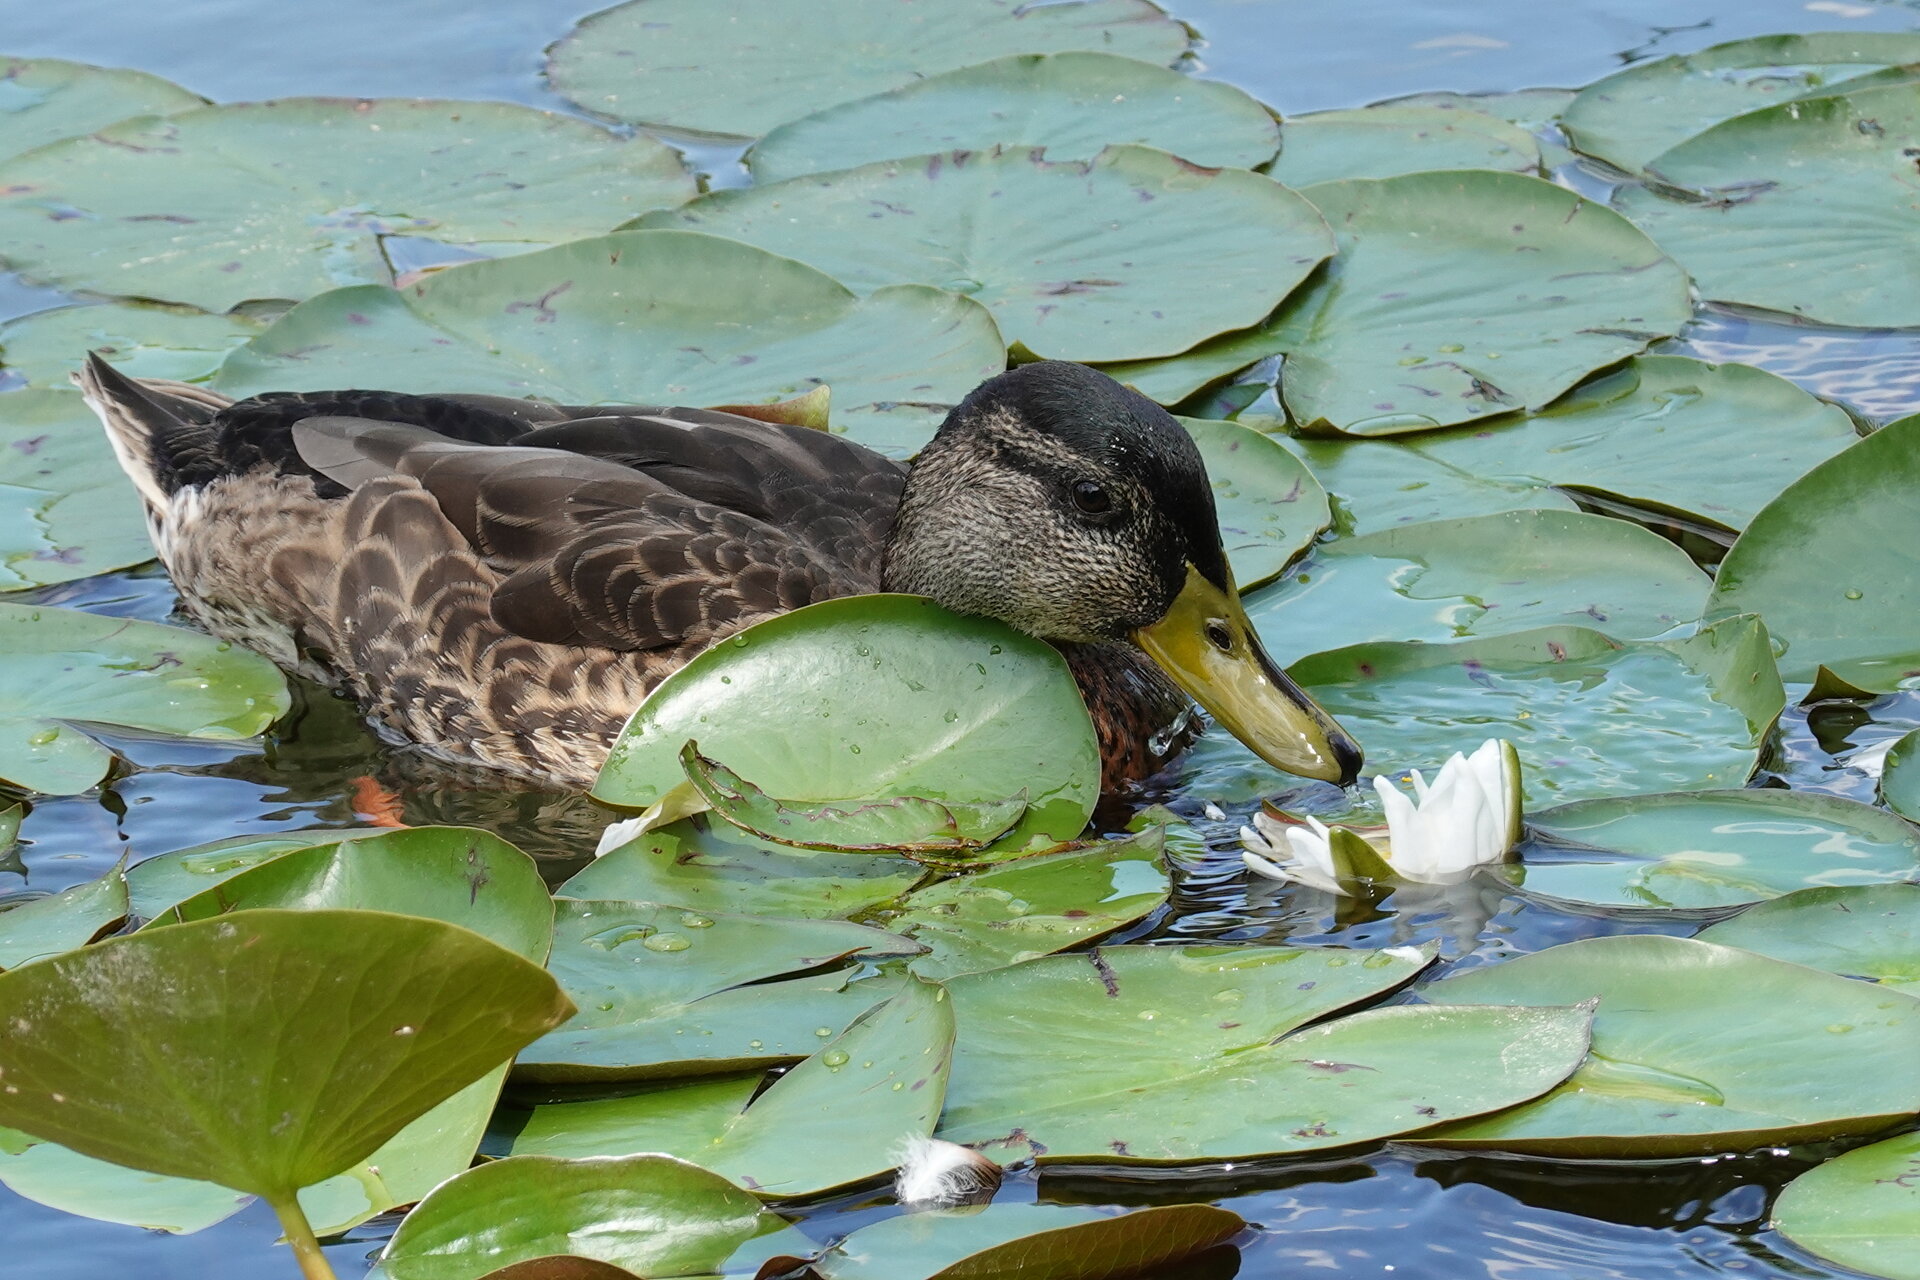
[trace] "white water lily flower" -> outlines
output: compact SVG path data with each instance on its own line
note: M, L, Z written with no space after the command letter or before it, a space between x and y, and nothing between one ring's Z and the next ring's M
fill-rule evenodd
M1340 895L1349 895L1340 882L1340 874L1332 848L1333 832L1327 825L1308 814L1298 823L1283 822L1264 812L1255 812L1252 826L1242 826L1239 833L1243 846L1243 862L1253 872L1274 879L1297 882Z
M644 814L637 817L612 823L603 830L595 851L595 858L600 857L625 844L644 832L646 828L647 818Z

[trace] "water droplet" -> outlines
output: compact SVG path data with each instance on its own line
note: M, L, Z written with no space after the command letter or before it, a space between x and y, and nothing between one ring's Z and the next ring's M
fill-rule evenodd
M1156 1010L1140 1010L1136 1015L1139 1020L1146 1021L1151 1021L1156 1019L1158 1015Z
M731 684L731 676L722 675L720 679L722 684Z
M823 1064L832 1069L837 1069L845 1065L849 1059L849 1055L842 1050L834 1049L823 1053L821 1059Z
M858 744L850 744L850 750L852 754L860 754L862 749Z
M1004 650L1000 644L996 643L990 646L990 655L1000 655Z
M714 923L712 919L692 912L683 912L680 917L680 921L686 928L699 929L711 927Z
M60 731L57 727L50 727L30 735L27 742L32 746L43 746L51 743L58 738Z
M763 1048L763 1041L756 1039L748 1042L749 1047L756 1050Z
M749 642L748 638L743 634L735 636L732 640L732 644L736 647L746 647Z
M1244 994L1240 989L1228 988L1214 994L1212 998L1215 1003L1234 1005L1240 1003L1244 998Z
M871 649L866 645L862 644L856 646L856 652L859 657L867 657L871 656Z
M823 1039L830 1038L833 1033L831 1027L822 1026L816 1028L814 1031L815 1036Z
M1325 963L1330 967L1342 967L1348 963L1345 957L1329 957Z
M891 1086L891 1091L901 1091L904 1087L904 1082L900 1081L894 1081Z
M1427 357L1418 355L1402 357L1397 363L1402 366L1415 366L1426 362Z
M1849 589L1844 594L1846 599L1851 600L1859 600L1863 598L1863 592L1857 589Z
M397 1037L406 1037L414 1035L417 1029L410 1025L403 1025L394 1030L392 1034Z
M1825 1028L1829 1033L1840 1034L1851 1032L1854 1028L1852 1024L1837 1024L1830 1024Z
M944 722L949 724L957 722L958 717L958 712L955 710L949 710L944 713L943 718Z
M644 939L643 946L650 950L658 952L676 952L688 949L691 945L691 941L681 935L663 932L654 934Z
M1454 343L1440 344L1437 348L1438 352L1450 354L1463 352L1464 348L1462 344Z

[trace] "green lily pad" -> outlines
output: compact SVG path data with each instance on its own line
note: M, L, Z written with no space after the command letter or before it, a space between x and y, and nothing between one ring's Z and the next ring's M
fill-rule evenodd
M1266 326L1270 349L1287 353L1283 394L1289 413L1302 425L1362 435L1390 435L1545 405L1587 375L1677 331L1692 314L1685 273L1626 219L1553 183L1523 175L1474 170L1319 184L1306 193L1334 227L1340 252L1329 267L1291 297Z
M1439 641L1504 634L1554 624L1595 626L1618 638L1652 637L1698 618L1711 582L1675 544L1626 521L1577 512L1528 510L1403 526L1327 544L1277 584L1248 600L1249 614L1274 660L1286 665L1313 653L1384 640Z
M24 1198L75 1215L173 1233L194 1233L229 1217L252 1202L253 1197L211 1183L153 1174L95 1159L13 1129L0 1129L0 1184Z
M275 102L210 106L161 118L138 118L11 160L0 171L0 241L12 266L34 280L63 287L181 302L218 313L250 299L305 298L335 286L391 282L381 237L413 234L455 244L547 244L596 233L626 217L691 198L698 186L672 149L644 135L624 139L577 119L506 103L409 100L288 99Z
M750 139L786 121L1005 55L1093 50L1165 64L1182 57L1190 40L1185 27L1145 0L1098 0L1066 6L1009 7L994 0L945 0L935 8L896 0L835 0L807 22L782 23L774 40L756 23L698 0L633 0L588 17L553 48L547 70L552 87L582 108L614 119L691 134Z
M1588 905L1693 910L1718 909L1772 899L1809 886L1878 884L1920 877L1920 829L1871 806L1818 793L1773 790L1726 790L1590 799L1532 813L1527 820L1536 837L1573 848L1505 867L1500 873L1529 892Z
M1489 114L1427 107L1378 106L1289 116L1282 127L1282 153L1269 171L1274 178L1295 187L1345 179L1375 179L1422 171L1480 169L1537 175L1541 166L1540 146L1530 132Z
M142 921L152 919L247 870L287 854L364 835L380 834L376 828L348 828L335 830L319 829L278 834L239 836L158 855L135 864L127 872L131 914Z
M1098 754L1083 701L1058 652L995 621L953 614L918 596L872 595L825 601L761 623L702 654L658 685L637 709L603 768L593 794L606 802L642 809L683 781L679 750L689 738L772 794L796 799L853 800L907 795L966 802L999 800L1026 790L1030 806L1005 842L1054 844L1080 835L1098 795Z
M1833 93L1851 80L1890 65L1920 61L1920 34L1871 32L1822 32L1736 40L1687 55L1674 55L1630 66L1583 88L1564 109L1560 122L1577 148L1628 172L1637 172L1663 152L1732 117L1799 98Z
M18 836L19 827L24 814L23 806L13 803L0 811L0 859L4 859L13 852Z
M1735 947L1920 995L1920 884L1902 883L1850 885L1804 889L1752 907L1701 932L1700 940Z
M0 395L0 593L73 580L143 562L153 557L139 498L105 442L97 420L78 393L70 390L29 390Z
M1091 160L1109 144L1136 144L1162 149L1202 166L1252 168L1274 158L1280 129L1269 110L1234 86L1191 78L1161 65L1099 51L1014 55L925 78L868 98L828 108L774 129L747 154L746 164L759 184L903 157L1003 146L1044 148L1052 160Z
M185 629L46 606L0 604L0 777L31 790L54 794L78 794L101 780L112 766L113 753L72 725L87 722L202 739L240 740L263 732L290 704L279 670L262 657Z
M822 1047L814 1032L825 1017L831 1033L887 993L844 994L849 975L841 974L822 991L800 991L765 980L838 965L854 956L916 954L917 945L878 929L836 921L719 915L643 902L559 899L549 968L580 1010L573 1019L524 1050L515 1071L523 1078L541 1081L646 1079L734 1071L806 1057ZM768 1022L752 1046L730 1033L757 1014ZM716 1037L708 1014L724 1023Z
M1847 413L1771 373L1742 364L1711 364L1679 356L1642 356L1581 385L1536 414L1386 439L1281 438L1279 442L1302 458L1338 501L1342 529L1360 535L1400 525L1527 508L1574 508L1568 492L1596 495L1654 515L1673 512L1715 528L1738 531L1781 489L1860 437Z
M989 307L1006 339L1037 355L1076 361L1118 361L1173 354L1224 331L1255 324L1334 250L1326 225L1305 198L1265 176L1238 169L1208 170L1152 148L1115 145L1089 161L1051 160L1038 148L999 148L888 161L769 186L712 191L682 209L655 211L631 225L696 230L730 237L815 265L864 295L887 285L921 283L967 295Z
M120 937L0 975L0 1013L11 1026L32 1025L34 1036L12 1036L0 1052L10 1090L0 1097L0 1121L93 1157L173 1177L202 1179L269 1199L298 1243L305 1225L294 1194L362 1161L417 1117L491 1069L572 1011L551 978L532 963L475 934L438 921L374 912L261 910ZM165 1070L156 1069L150 1048L168 1045Z
M89 352L97 353L132 377L200 381L213 377L228 353L260 332L265 322L242 314L214 315L188 308L121 301L109 303L69 306L35 313L0 325L0 366L26 379L31 387L66 388L69 374L81 368Z
M564 883L556 892L573 898L632 900L684 904L695 911L807 918L846 917L904 894L927 873L906 858L793 849L750 839L733 827L698 817L651 830L602 856Z
M1237 423L1183 418L1181 422L1198 446L1213 488L1221 534L1237 585L1244 592L1274 579L1310 545L1332 520L1326 494L1308 467L1271 438Z
M502 260L470 263L434 273L409 289L363 288L332 291L302 304L226 361L216 385L234 395L367 384L414 392L489 392L578 403L617 401L662 404L764 403L790 398L831 382L835 425L867 443L904 455L926 440L953 403L1005 366L1004 344L988 313L969 299L922 287L889 288L862 299L817 270L729 240L683 233L643 232L598 237Z
M1410 94L1371 104L1375 108L1423 108L1469 112L1490 115L1513 124L1535 127L1555 122L1576 95L1576 90L1553 88L1530 88L1508 92L1470 93L1439 91Z
M1779 667L1787 680L1811 680L1822 664L1855 686L1884 692L1898 688L1920 673L1920 640L1913 623L1920 610L1920 508L1911 499L1920 480L1920 414L1885 427L1810 470L1757 513L1719 566L1711 601L1715 611L1759 612L1786 648Z
M1878 795L1881 802L1894 812L1916 822L1920 822L1920 729L1905 735L1890 748L1885 758L1883 771L1878 787Z
M1025 961L1098 939L1146 916L1166 903L1170 885L1163 867L1163 829L1155 827L1144 833L1074 851L1035 857L941 882L907 895L900 914L889 917L887 926L932 949L909 966L922 977L939 980Z
M1843 1154L1794 1179L1774 1201L1771 1224L1793 1242L1821 1258L1856 1271L1893 1280L1920 1280L1920 1134L1910 1133Z
M0 119L5 120L4 146L0 148L0 161L65 138L86 134L129 117L167 114L203 106L206 100L164 79L139 71L100 67L57 59L0 59Z
M658 1154L573 1160L524 1155L481 1165L442 1185L408 1215L381 1254L380 1265L387 1280L478 1280L498 1267L557 1254L572 1254L630 1269L637 1274L687 1276L714 1272L747 1240L780 1224L749 1192L695 1165Z
M1729 120L1664 152L1650 163L1656 176L1679 192L1622 187L1613 203L1688 268L1705 298L1795 314L1834 326L1920 326L1920 265L1906 232L1920 211L1909 150L1920 129L1920 93L1905 85L1789 102Z
M1653 934L1585 939L1466 973L1421 989L1423 997L1441 1005L1533 1005L1596 1000L1591 1056L1567 1082L1534 1103L1422 1136L1422 1143L1568 1157L1648 1158L1690 1156L1866 1133L1902 1121L1920 1108L1920 1081L1911 1068L1920 1057L1920 999L1729 947Z
M53 895L26 901L0 910L0 970L10 969L85 945L118 927L128 916L128 888L124 872L118 866L103 877L73 886Z
M918 1213L894 1217L853 1232L811 1265L822 1280L1037 1280L1107 1280L1111 1277L1160 1275L1161 1269L1236 1235L1247 1223L1232 1211L1202 1204L1163 1205L1119 1213L1083 1206L996 1203L977 1213Z
M1430 950L1411 954L1242 947L1113 947L1082 955L1050 957L955 980L950 987L961 1031L941 1137L987 1148L999 1158L1031 1155L1043 1163L1166 1164L1302 1152L1367 1142L1534 1098L1567 1076L1585 1050L1587 1014L1576 1009L1464 1010L1383 1009L1295 1032L1304 1022L1403 984L1431 959Z
M663 1152L699 1163L769 1198L803 1198L875 1178L893 1167L903 1139L930 1134L945 1094L954 1029L953 1008L943 988L911 978L897 992L756 1097L759 1076L700 1082L614 1100L549 1104L538 1107L513 1144L513 1154L602 1155Z
M722 764L699 754L697 742L689 739L680 752L681 763L695 791L713 813L755 837L797 847L855 852L874 851L941 854L961 858L995 841L1021 819L1027 807L1025 793L1007 800L972 803L935 801L909 796L845 803L779 801Z

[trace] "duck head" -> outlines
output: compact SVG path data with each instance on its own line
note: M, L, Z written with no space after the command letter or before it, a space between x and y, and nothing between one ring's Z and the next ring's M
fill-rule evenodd
M1084 365L1047 361L1020 366L983 384L958 405L913 464L887 551L885 588L925 595L956 611L993 617L1044 640L1060 643L1129 642L1139 647L1218 722L1269 764L1297 775L1350 784L1363 761L1360 746L1268 657L1242 607L1221 540L1212 490L1197 448L1185 430L1162 407Z

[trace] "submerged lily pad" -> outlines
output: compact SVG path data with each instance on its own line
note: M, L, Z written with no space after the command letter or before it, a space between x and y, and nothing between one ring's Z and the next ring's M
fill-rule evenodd
M1237 1214L1219 1207L1199 1204L1163 1205L1118 1213L1086 1206L995 1203L976 1213L918 1213L894 1217L855 1231L811 1264L822 1280L976 1280L989 1276L1022 1280L1108 1280L1112 1277L1150 1276L1238 1233L1247 1225Z
M1920 822L1920 729L1906 734L1890 748L1885 758L1883 772L1878 787L1879 799L1892 811L1916 822Z
M1739 948L1920 995L1920 883L1850 885L1805 889L1754 906L1699 933L1701 940Z
M1920 1280L1920 1133L1909 1133L1843 1154L1798 1177L1782 1191L1772 1207L1771 1224L1787 1238L1817 1256L1852 1270L1893 1280Z
M678 753L689 738L770 793L793 799L854 800L907 795L972 803L1027 793L1029 808L1005 841L1054 843L1078 837L1098 796L1099 758L1084 704L1059 652L998 622L953 614L918 596L872 595L825 601L756 625L702 654L658 685L635 713L610 755L593 792L602 801L639 808L654 804L684 779Z
M1765 36L1720 44L1691 54L1669 56L1632 65L1581 89L1561 114L1561 124L1578 149L1628 172L1637 172L1664 151L1732 117L1794 99L1837 92L1849 81L1890 65L1920 61L1920 34L1875 32L1824 32Z
M4 121L0 160L64 139L89 133L129 117L167 114L204 106L206 100L164 79L140 71L101 67L58 59L0 58L0 121Z
M1710 581L1674 543L1619 519L1567 511L1517 511L1404 526L1327 544L1282 580L1248 601L1249 613L1269 653L1284 666L1312 653L1383 640L1443 641L1503 634L1554 624L1587 624L1622 639L1659 635L1700 616Z
M112 766L113 753L72 725L87 722L203 739L240 740L263 732L290 704L279 670L262 657L181 628L45 606L0 604L0 777L33 791L75 795L100 781Z
M77 392L66 390L29 390L0 395L0 593L68 581L143 562L153 557L139 499L103 437L97 420Z
M523 1078L541 1081L642 1079L736 1071L804 1058L822 1047L814 1032L825 1018L830 1034L888 994L885 990L845 994L851 975L841 973L818 985L770 984L765 980L834 966L855 956L915 954L917 945L877 929L835 921L720 915L643 902L558 900L550 969L580 1010L573 1019L524 1050L515 1070ZM765 1030L746 1039L731 1032L758 1016Z
M873 1009L756 1097L759 1076L696 1083L618 1099L539 1106L513 1143L514 1154L615 1155L654 1151L695 1161L769 1198L810 1196L877 1177L893 1167L903 1140L931 1132L945 1093L954 1028L952 1007L942 987L910 978L891 999Z
M1385 1009L1357 1015L1288 1035L1305 1022L1405 983L1432 954L1240 947L1112 947L1081 955L1051 957L954 980L950 987L961 1031L941 1137L987 1147L999 1158L1033 1156L1043 1163L1165 1164L1299 1152L1361 1143L1512 1105L1549 1089L1577 1065L1586 1045L1586 1012L1572 1009L1478 1010Z
M1533 415L1384 439L1282 438L1283 445L1300 456L1340 503L1340 523L1347 531L1363 534L1404 524L1526 508L1574 508L1567 491L1598 496L1650 514L1677 512L1711 527L1738 532L1782 488L1859 438L1849 414L1772 373L1738 363L1712 364L1679 356L1642 356L1585 383Z
M391 281L380 238L389 235L429 236L444 242L546 244L594 234L645 209L681 203L698 189L674 151L648 136L621 138L577 119L506 103L408 100L289 99L275 102L210 106L162 118L134 119L6 162L0 169L0 237L8 262L34 280L65 287L173 301L221 312L252 298L304 298L334 286Z
M1812 680L1821 665L1858 687L1888 692L1920 674L1920 638L1913 621L1920 613L1920 506L1911 499L1920 485L1920 418L1919 414L1883 428L1810 470L1755 515L1718 568L1712 600L1714 610L1760 613L1787 649L1779 665L1787 680Z
M678 210L658 210L631 225L704 231L737 239L817 266L859 293L906 283L932 285L972 297L989 308L1006 338L1037 355L1076 361L1119 361L1178 353L1216 334L1258 322L1334 248L1325 224L1305 198L1263 175L1235 169L1205 170L1163 151L1116 144L1089 161L1051 160L1039 148L1001 148L893 160L769 186L716 190Z
M85 945L118 926L128 915L128 893L125 873L117 867L101 878L79 884L52 895L19 903L0 910L0 969L10 969Z
M200 381L211 377L231 350L260 333L265 321L239 314L214 315L188 308L125 301L62 307L35 313L0 325L0 366L26 379L31 386L65 388L69 374L81 368L89 352L98 354L132 377ZM88 431L89 444L98 444Z
M1540 147L1531 133L1492 115L1425 107L1378 106L1359 109L1326 111L1288 117L1282 127L1282 154L1268 171L1277 179L1295 188L1333 180L1383 178L1421 171L1475 169L1537 174L1541 165Z
M380 1257L381 1272L390 1280L478 1280L501 1266L561 1254L590 1258L648 1275L698 1275L715 1271L747 1240L780 1224L749 1192L693 1164L658 1154L570 1161L544 1156L517 1156L479 1166L440 1186L407 1215Z
M1545 405L1590 373L1677 331L1691 315L1686 274L1625 218L1550 182L1518 174L1477 171L1429 173L1319 184L1306 193L1334 228L1340 254L1263 327L1253 345L1287 353L1283 394L1290 415L1303 426L1366 435L1390 435Z
M366 385L413 392L488 392L577 403L707 404L778 401L831 383L835 426L872 445L907 454L925 440L952 404L1005 365L1004 344L988 313L971 300L919 286L881 289L862 300L816 269L729 240L678 232L629 232L578 241L540 252L448 268L401 292L381 287L336 290L302 304L226 361L216 384L232 395Z
M1614 204L1687 267L1705 298L1786 312L1834 326L1920 326L1920 256L1914 253L1908 230L1920 214L1920 195L1913 190L1912 140L1920 136L1920 91L1907 85L1795 101L1731 119L1659 155L1650 164L1658 179L1682 191L1622 187Z
M1534 1103L1422 1136L1423 1143L1570 1157L1648 1158L1689 1156L1873 1132L1920 1111L1920 1079L1910 1067L1920 1056L1920 999L1729 947L1656 935L1600 937L1574 942L1453 977L1420 990L1425 999L1445 1005L1570 1003L1596 999L1591 1056L1567 1082Z
M849 168L902 157L1004 146L1043 147L1052 160L1090 160L1111 143L1157 147L1202 166L1252 168L1274 157L1280 130L1270 111L1240 90L1227 84L1194 79L1161 65L1097 51L1013 55L922 79L878 95L832 107L774 129L745 158L756 182L767 184L806 174Z
M1244 592L1272 580L1314 541L1332 518L1326 494L1308 467L1270 437L1234 422L1181 418L1181 423L1196 442L1213 488L1221 536L1238 587Z
M804 850L754 840L720 821L697 817L651 830L600 857L562 885L556 892L576 898L682 903L695 911L809 918L846 917L900 896L927 874L922 866L900 857Z
M827 0L804 22L781 22L778 39L765 38L779 8L759 6L741 13L695 0L631 0L584 19L551 53L547 77L556 90L585 109L620 120L685 133L745 138L758 136L786 121L1005 55L1093 50L1165 64L1180 58L1188 46L1188 30L1146 0L1088 0L1084 3L1011 7L997 0L944 0L936 7L894 0Z
M887 926L930 948L930 953L913 961L911 969L925 978L943 979L1017 963L1100 938L1148 915L1166 903L1170 885L1163 867L1163 830L1157 827L1125 839L1102 842L1086 849L1025 859L986 871L946 880L906 896L901 914L889 917Z
M1531 855L1501 870L1503 875L1529 892L1588 905L1700 910L1754 903L1816 885L1870 885L1920 878L1920 830L1869 805L1818 793L1756 789L1661 794L1585 800L1532 813L1526 820L1537 838L1572 848Z

